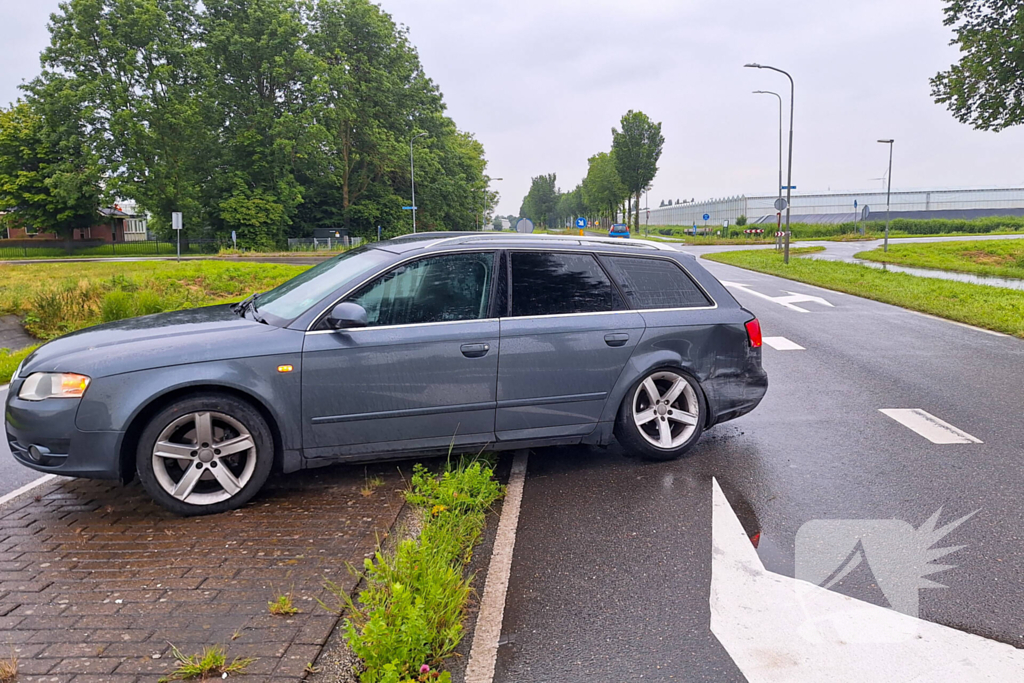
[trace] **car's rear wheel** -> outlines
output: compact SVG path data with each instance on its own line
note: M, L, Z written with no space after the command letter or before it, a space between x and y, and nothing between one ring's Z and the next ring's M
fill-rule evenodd
M673 460L685 454L697 441L702 433L706 415L706 405L703 394L696 380L685 372L672 368L662 368L646 374L628 392L620 408L615 427L615 436L628 452L653 460Z
M142 485L160 505L179 515L213 514L237 508L249 501L265 484L273 465L274 445L269 427L259 412L249 404L231 396L211 394L188 397L169 405L152 418L140 437L135 466Z

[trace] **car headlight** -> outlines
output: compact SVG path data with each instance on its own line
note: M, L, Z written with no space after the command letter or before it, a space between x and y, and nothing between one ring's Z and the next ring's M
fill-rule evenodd
M49 398L79 398L83 395L91 380L88 376L72 373L33 373L23 383L18 394L19 399L34 401L39 401Z

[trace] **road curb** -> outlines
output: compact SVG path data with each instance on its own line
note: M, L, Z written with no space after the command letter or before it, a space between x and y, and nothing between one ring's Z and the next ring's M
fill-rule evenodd
M0 509L5 507L32 493L36 489L54 480L58 479L58 476L54 474L47 474L11 492L0 497Z

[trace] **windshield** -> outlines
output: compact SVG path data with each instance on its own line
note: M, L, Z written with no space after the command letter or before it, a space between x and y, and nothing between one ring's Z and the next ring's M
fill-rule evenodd
M347 281L363 275L389 260L387 255L379 250L360 247L323 262L273 289L260 295L256 302L260 316L268 314L276 318L289 321L296 318Z

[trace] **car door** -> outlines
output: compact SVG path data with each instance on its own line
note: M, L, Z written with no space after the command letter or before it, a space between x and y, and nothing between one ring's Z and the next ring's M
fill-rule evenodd
M511 251L509 305L500 323L501 342L495 431L498 439L541 438L589 433L597 423L608 396L644 330L643 316L628 309L618 290L593 254L581 251L565 252Z
M499 325L491 310L496 271L496 254L492 250L438 254L403 263L361 287L345 300L356 303L367 311L367 327L341 330L318 329L307 333L303 352L302 409L304 420L304 452L308 458L328 457L431 448L457 444L486 443L493 440L498 358Z

